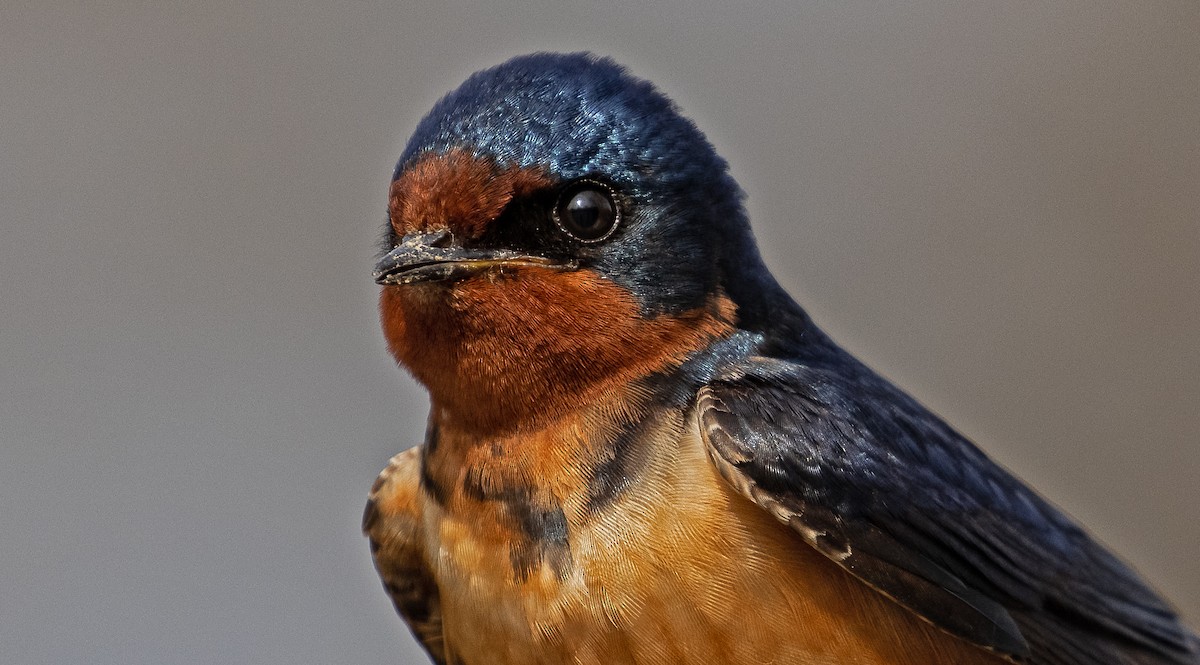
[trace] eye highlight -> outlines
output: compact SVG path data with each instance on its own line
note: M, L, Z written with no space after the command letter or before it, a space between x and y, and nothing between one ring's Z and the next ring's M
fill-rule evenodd
M564 232L581 242L594 243L607 239L615 230L620 220L620 214L612 187L598 181L588 180L580 180L568 186L561 193L552 212L556 223Z

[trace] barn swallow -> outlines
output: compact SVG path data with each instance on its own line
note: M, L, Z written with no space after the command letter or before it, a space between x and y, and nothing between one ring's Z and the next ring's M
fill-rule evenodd
M612 61L585 54L534 54L477 73L435 105L405 147L391 182L384 252L376 267L382 325L390 352L429 392L431 405L425 442L396 456L373 486L363 522L377 568L397 610L440 665L691 664L1200 664L1196 637L1138 576L1064 515L928 410L835 344L776 282L759 257L738 186L706 138L665 96Z

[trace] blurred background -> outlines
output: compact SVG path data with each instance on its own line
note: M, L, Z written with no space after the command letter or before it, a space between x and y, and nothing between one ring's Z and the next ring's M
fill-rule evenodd
M421 114L472 71L528 51L586 49L613 56L672 95L733 164L767 260L783 283L838 340L926 403L1112 545L1200 626L1200 490L1200 5L1193 2L908 3L706 2L521 3L399 2L8 2L0 8L0 630L0 660L15 663L426 663L383 595L358 527L366 490L389 456L421 439L426 397L388 358L377 326L371 268L392 165Z

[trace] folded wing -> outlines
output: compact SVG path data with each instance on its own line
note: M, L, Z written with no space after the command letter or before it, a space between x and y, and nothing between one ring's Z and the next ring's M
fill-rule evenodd
M993 462L954 430L888 382L860 366L824 368L757 356L702 388L696 405L701 433L721 474L747 497L795 529L810 544L868 584L944 630L1018 661L1059 665L1179 663L1200 663L1195 638L1182 627L1173 611L1129 569L1069 519Z

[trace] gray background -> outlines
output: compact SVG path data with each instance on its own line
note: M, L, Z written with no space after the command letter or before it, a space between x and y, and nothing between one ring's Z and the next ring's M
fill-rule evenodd
M370 269L392 164L414 124L438 97L476 69L531 50L594 50L615 56L667 90L711 137L746 190L758 237L780 279L836 338L907 388L1096 532L1200 624L1200 522L1195 516L1200 459L1200 114L1200 6L1194 2L776 3L532 3L488 9L455 2L19 3L0 6L0 660L6 663L416 663L421 658L381 592L357 528L365 492L386 459L421 436L425 396L387 357L377 326Z

